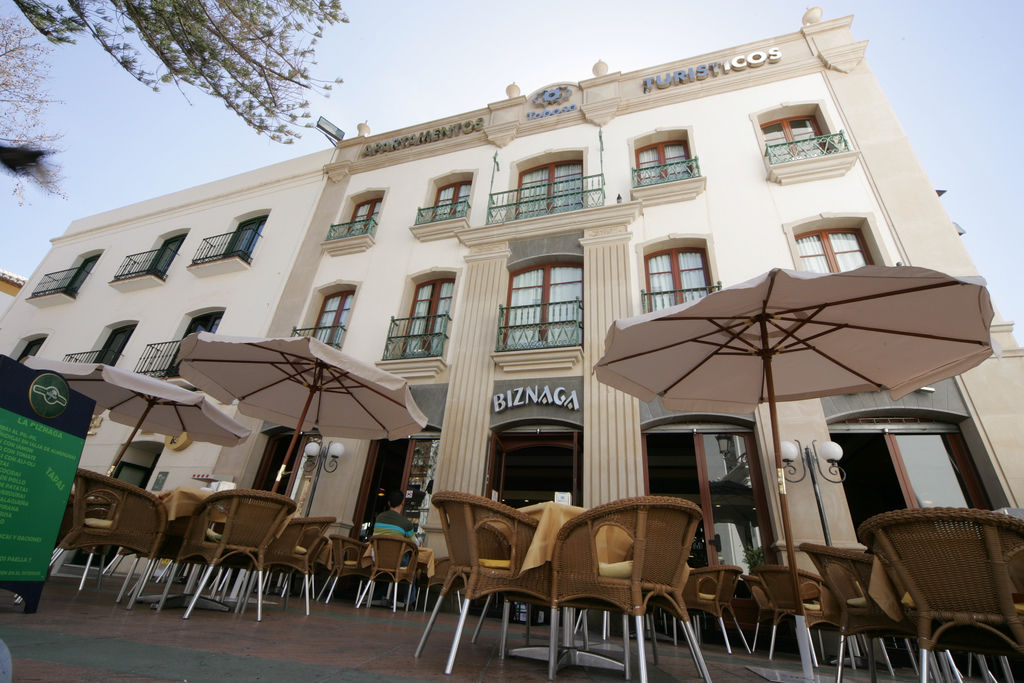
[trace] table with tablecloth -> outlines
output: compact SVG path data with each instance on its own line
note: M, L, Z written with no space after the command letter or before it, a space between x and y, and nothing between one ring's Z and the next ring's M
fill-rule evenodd
M547 501L520 508L519 511L537 519L538 525L521 566L522 570L538 567L552 560L555 542L559 531L566 522L586 511L586 508ZM596 550L599 562L610 564L632 559L632 539L626 531L617 526L606 526L599 530L595 539Z

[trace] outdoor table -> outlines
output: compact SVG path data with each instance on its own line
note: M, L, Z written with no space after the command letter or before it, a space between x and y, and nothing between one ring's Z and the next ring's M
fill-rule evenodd
M203 500L213 493L213 491L183 486L158 494L166 509L168 522L181 517L187 517L193 514Z

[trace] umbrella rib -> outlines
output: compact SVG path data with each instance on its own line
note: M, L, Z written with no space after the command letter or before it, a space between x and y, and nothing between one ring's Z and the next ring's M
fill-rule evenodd
M918 332L907 330L899 330L846 323L840 323L814 319L807 319L817 325L829 325L830 329L824 330L806 338L807 340L815 339L827 334L844 329L855 330L933 340L968 344L983 345L988 342L979 340ZM784 327L779 329L784 331Z
M670 391L680 383L684 381L712 358L719 354L712 352L707 355L698 363L691 367L688 371L659 393L662 395ZM732 335L730 338L718 345L718 349L727 348L727 345L738 338L742 341L747 342L739 335L744 331L750 328L750 324L745 328L738 328L735 330L730 330L722 325L716 320L707 321L719 328L719 331ZM742 355L751 355L749 352ZM757 350L752 349L751 354ZM742 354L738 353L736 355Z
M822 310L848 304L881 299L940 288L955 286L974 286L969 283L954 281L928 284L896 290L881 292L822 303L779 310L769 314L779 317L811 309L817 309ZM768 314L766 307L763 311Z

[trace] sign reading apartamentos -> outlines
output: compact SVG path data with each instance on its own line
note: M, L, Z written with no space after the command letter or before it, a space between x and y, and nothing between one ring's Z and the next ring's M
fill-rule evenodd
M423 131L417 134L398 137L365 146L362 153L363 157L373 156L381 153L394 151L417 145L429 143L477 131L482 130L484 125L483 117L472 120L467 120L463 122Z
M755 68L780 61L783 55L779 48L773 47L766 50L756 51L746 55L737 55L721 62L715 62L669 72L664 75L651 76L643 79L642 84L643 92L648 93L655 89L664 89L671 86L699 81L720 76L750 68Z
M501 413L507 409L526 406L531 404L559 406L572 411L580 411L579 399L576 390L569 390L561 386L557 386L552 389L549 385L533 385L535 386L516 387L493 395L492 402L493 413Z

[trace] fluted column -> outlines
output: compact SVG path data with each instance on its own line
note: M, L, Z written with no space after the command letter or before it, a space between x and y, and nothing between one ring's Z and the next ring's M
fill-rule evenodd
M467 265L458 318L453 321L458 336L450 341L459 354L453 360L439 453L434 490L453 490L481 494L484 479L489 435L489 403L494 381L494 365L490 355L494 351L498 318L498 310L508 277L506 264L509 256L507 243L474 246L465 258Z
M590 507L624 497L644 494L644 483L638 400L599 382L591 370L604 351L604 340L609 327L615 319L631 315L633 284L630 279L629 252L630 232L623 226L597 228L586 231L581 243L584 248L584 339L583 382L584 400L583 477L584 507Z

